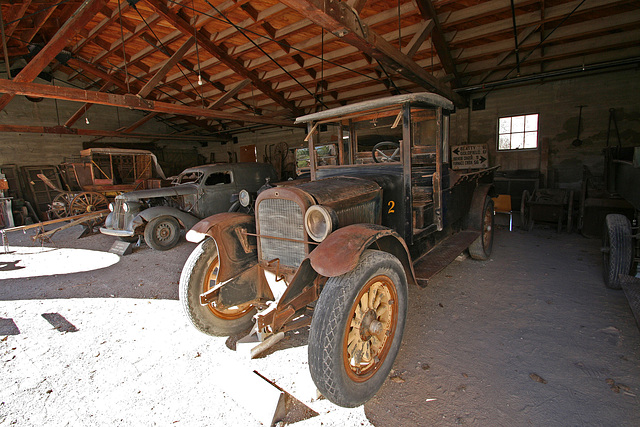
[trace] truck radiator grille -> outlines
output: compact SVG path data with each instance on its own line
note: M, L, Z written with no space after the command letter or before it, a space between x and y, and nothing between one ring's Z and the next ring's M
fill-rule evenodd
M113 202L113 213L115 228L120 230L124 229L125 225L125 213L123 209L123 200L116 198Z
M293 201L284 199L265 199L260 202L257 211L258 222L261 236L259 240L262 260L269 261L279 258L281 265L298 268L306 255L305 233L303 221L303 212L299 205ZM298 242L270 238L266 236L298 240Z

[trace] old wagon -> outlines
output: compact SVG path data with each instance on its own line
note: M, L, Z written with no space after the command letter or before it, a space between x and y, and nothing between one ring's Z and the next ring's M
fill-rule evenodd
M49 217L60 218L106 209L108 205L108 198L112 198L121 193L140 189L160 186L161 180L166 178L154 154L146 150L142 150L107 148L89 148L81 151L79 157L65 162L60 165L60 171L68 189L55 188L59 193L54 197L49 210ZM39 177L52 187L52 183L43 176Z

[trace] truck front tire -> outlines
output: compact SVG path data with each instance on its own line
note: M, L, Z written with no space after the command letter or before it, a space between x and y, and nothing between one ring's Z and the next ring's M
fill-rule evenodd
M308 358L311 375L319 391L333 403L346 407L356 407L370 399L380 388L390 372L401 343L407 312L407 280L403 267L397 258L388 253L374 250L367 250L363 254L356 268L341 276L329 278L317 302L312 320L309 339Z
M216 285L219 263L218 253L216 243L213 239L207 238L196 247L187 260L181 274L179 285L179 298L187 317L194 327L205 334L217 336L228 336L245 330L252 325L255 311L252 306L248 304L225 308L218 306L215 301L205 306L200 304L200 295Z

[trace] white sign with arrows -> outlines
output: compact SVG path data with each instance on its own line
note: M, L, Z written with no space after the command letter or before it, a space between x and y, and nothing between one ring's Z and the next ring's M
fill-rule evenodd
M451 152L451 159L452 169L456 170L463 169L475 169L488 168L488 149L486 144L477 144L473 145L461 145L452 147Z

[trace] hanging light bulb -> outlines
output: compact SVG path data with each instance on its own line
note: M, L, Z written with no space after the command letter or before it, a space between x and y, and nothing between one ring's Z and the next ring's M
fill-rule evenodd
M85 117L85 121L86 125L89 125L90 123L89 119L87 118L89 117Z
M198 74L198 85L202 86L203 85L203 81L201 75L202 74Z

